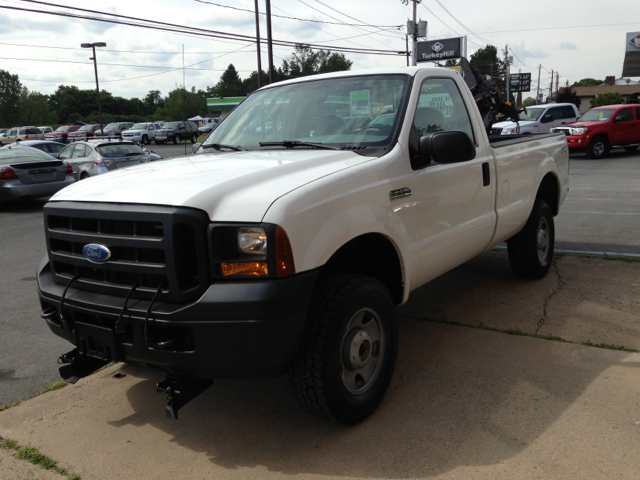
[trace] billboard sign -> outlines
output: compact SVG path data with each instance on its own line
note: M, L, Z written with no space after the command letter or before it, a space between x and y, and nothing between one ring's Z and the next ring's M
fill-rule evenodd
M510 92L530 92L531 78L531 73L515 73L510 75Z
M630 32L626 34L625 50L625 54L623 66L622 76L636 77L640 76L640 32Z
M420 62L439 61L443 60L456 59L461 57L461 53L462 37L418 42L416 51L417 55L416 61Z

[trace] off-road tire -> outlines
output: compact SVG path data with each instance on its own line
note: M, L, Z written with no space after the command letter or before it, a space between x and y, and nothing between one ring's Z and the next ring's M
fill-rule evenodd
M549 270L553 261L555 238L554 218L551 208L545 200L537 199L530 215L523 229L507 241L508 247L508 256L512 270L518 277L530 279L539 279L544 277Z
M587 148L585 153L588 158L595 159L600 159L604 158L608 155L610 150L610 146L608 140L604 137L600 136L592 139Z
M340 274L319 281L310 306L301 347L298 358L292 362L288 375L290 387L298 403L311 414L338 423L353 425L368 417L380 404L389 386L395 366L398 347L398 329L394 304L388 291L382 283L366 276ZM355 362L364 362L364 367L353 366L349 357L353 352Z

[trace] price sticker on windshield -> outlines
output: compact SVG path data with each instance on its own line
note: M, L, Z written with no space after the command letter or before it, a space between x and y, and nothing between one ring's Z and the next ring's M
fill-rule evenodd
M368 90L352 91L350 92L350 96L351 116L368 116L370 113L370 90L366 89Z

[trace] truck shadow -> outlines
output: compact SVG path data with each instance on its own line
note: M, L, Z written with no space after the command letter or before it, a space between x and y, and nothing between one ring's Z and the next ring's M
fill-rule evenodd
M403 478L436 476L463 466L493 465L514 457L531 445L568 410L602 372L613 366L640 368L640 363L624 362L628 354L417 319L403 318L400 323L400 352L393 382L381 406L369 419L354 427L344 427L314 418L298 407L289 392L286 378L245 381L221 380L182 410L178 423L164 417L164 396L154 394L154 385L163 378L163 373L136 366L124 366L125 372L141 380L126 392L135 414L109 423L113 426L151 426L169 434L177 446L207 455L214 469L262 468L285 475L312 474L370 478ZM442 283L466 274L476 278L495 254L480 262L460 267L418 291L421 297L443 294ZM476 294L496 288L494 283L504 272L497 266ZM509 277L500 288L518 288L518 283ZM464 318L449 318L463 323Z

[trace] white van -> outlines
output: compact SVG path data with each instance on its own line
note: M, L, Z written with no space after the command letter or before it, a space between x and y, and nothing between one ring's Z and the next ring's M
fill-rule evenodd
M545 133L549 133L551 128L564 124L576 121L580 115L576 106L572 103L560 103L558 104L552 104L531 106L526 108L526 114L524 111L519 114L520 120L519 125L511 121L500 122L493 125L491 131L491 135L500 135Z

